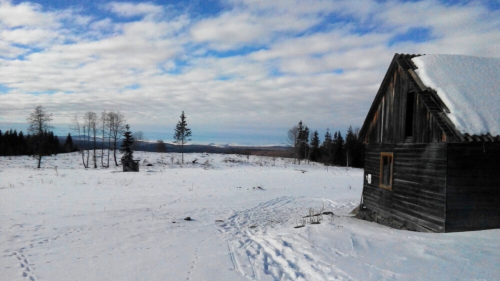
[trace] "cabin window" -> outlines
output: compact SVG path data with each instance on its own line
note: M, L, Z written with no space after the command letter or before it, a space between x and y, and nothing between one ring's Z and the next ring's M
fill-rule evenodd
M379 186L387 189L392 190L393 170L393 153L386 153L382 152L381 154L380 167L380 181Z
M414 92L408 92L407 95L406 107L405 134L405 138L412 138L413 136L413 125L414 105Z

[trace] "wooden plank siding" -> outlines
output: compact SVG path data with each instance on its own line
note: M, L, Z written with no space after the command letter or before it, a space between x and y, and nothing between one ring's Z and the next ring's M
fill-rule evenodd
M447 165L447 161L446 144L442 143L412 144L396 144L394 155L394 179L395 179L393 188L394 196L394 220L411 225L415 228L420 230L436 232L445 232L446 179Z
M365 178L363 192L363 201L366 207L384 218L416 230L430 232L445 232L445 224L446 182L447 161L446 144L399 144L395 145L379 144L370 144L366 146L365 162ZM392 191L380 187L380 158L382 152L394 152L394 169ZM366 177L371 173L372 183L368 184Z
M438 143L443 141L443 132L433 114L430 113L428 106L424 101L426 98L414 89L403 68L399 66L395 68L394 73L386 84L387 86L375 112L366 133L365 143L383 143L387 144L408 143ZM410 91L414 92L413 99L413 137L407 140L405 137L406 113L406 108L408 93Z
M395 54L374 100L359 134L359 138L365 142L365 176L363 188L363 204L376 215L368 219L392 226L405 226L419 231L434 232L449 232L500 228L500 137L487 134L480 136L469 136L458 131L447 115L450 111L439 98L435 90L428 88L419 81L418 75L412 72L417 67L410 61L415 55ZM380 187L381 155L383 153L393 153L393 169L392 186ZM369 173L372 180L370 185L365 178ZM390 222L379 221L379 217Z
M380 181L380 155L382 151L389 152L394 151L394 145L389 145L371 144L366 146L365 155L365 162L364 173L365 177L363 190L363 201L365 206L377 213L386 218L391 218L392 198L393 193L389 190L379 187ZM369 173L371 176L371 183L369 184L366 177Z
M500 143L473 143L461 144L455 143L448 146L448 169L447 188L446 195L447 199L446 212L446 232L465 231L484 229L500 228Z

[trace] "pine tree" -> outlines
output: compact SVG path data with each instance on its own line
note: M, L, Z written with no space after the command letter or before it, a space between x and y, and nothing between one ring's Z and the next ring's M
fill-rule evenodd
M311 148L310 156L310 160L315 161L316 161L319 159L320 155L320 143L319 136L317 131L314 131L310 144L310 150Z
M67 152L72 152L74 149L73 141L70 133L68 133L68 135L63 146L64 151Z
M8 129L5 133L3 139L4 137L5 152L5 156L10 156L13 154L13 150L11 146L11 138L12 130L8 131Z
M359 132L360 128L356 128L353 133L355 140L354 150L353 154L352 167L363 168L364 166L364 145L362 141L358 139Z
M321 146L321 150L322 158L325 164L330 164L332 161L332 137L330 133L328 127L327 130L325 134L325 138Z
M362 141L358 140L357 139L356 146L356 153L354 157L353 167L362 168L364 167L364 163L365 147Z
M302 158L303 145L304 127L302 121L300 120L297 126L297 135L296 154L298 162L299 166L300 165L300 161Z
M356 146L357 138L354 133L351 125L348 129L345 140L345 148L346 160L347 166L352 166L353 160L355 159L356 155Z
M333 161L335 165L343 165L344 161L344 148L343 150L344 140L340 131L339 131L334 134L333 147L333 157L334 161Z
M183 158L184 148L184 144L191 140L191 139L188 138L191 136L191 131L187 126L187 122L185 121L186 117L184 113L184 111L182 111L182 113L180 117L181 119L176 126L174 136L174 141L178 146L180 143L181 147L182 163L184 163Z
M124 154L122 157L122 162L125 160L132 160L133 158L133 152L131 149L132 144L133 146L134 140L132 134L130 130L130 126L127 124L125 127L125 131L123 135L123 140L121 146L120 153Z
M306 126L305 126L300 137L301 145L301 155L303 159L309 159L309 154L310 150L309 143L309 137L310 131L308 127Z
M26 155L27 151L26 150L26 139L25 141L24 135L22 131L20 131L18 137L18 139L16 147L16 151L17 155Z
M52 131L51 134L52 135L53 135L53 143L54 147L53 148L53 153L55 153L57 155L60 151L61 149L59 139L58 137L52 134L54 133Z

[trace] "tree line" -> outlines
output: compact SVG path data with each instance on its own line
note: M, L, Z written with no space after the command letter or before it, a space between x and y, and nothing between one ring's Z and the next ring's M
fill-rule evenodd
M44 131L41 136L37 136L35 137L30 134L25 135L22 131L18 132L12 129L4 132L0 131L0 156L9 156L30 155L34 155L35 144L38 143L38 138L41 138L43 143L42 152L44 155L50 155L54 154L72 152L78 149L73 143L71 135L69 133L64 144L60 144L59 138L51 131Z
M138 147L128 124L125 124L125 118L122 113L112 111L108 112L104 111L98 116L95 112L89 111L84 114L81 122L77 115L72 121L72 128L78 135L78 142L80 146L74 144L70 133L67 137L65 143L61 145L57 136L52 133L50 123L52 116L39 104L26 120L29 122L28 135L11 130L4 133L0 132L0 156L25 155L33 155L38 161L38 169L43 156L67 152L78 151L81 155L83 166L88 169L92 163L93 168L97 168L99 158L102 167L110 167L111 156L116 166L120 165L116 153L118 142L122 141L120 153L125 154L122 158L132 158L133 150ZM317 131L312 132L301 120L299 123L288 130L288 141L293 152L293 158L299 163L304 160L320 162L326 165L332 165L356 167L362 168L364 164L364 145L358 139L359 128L353 131L352 126L350 126L344 139L341 132L337 131L332 135L328 128L322 142ZM191 131L187 126L186 117L183 111L174 131L174 143L181 146L182 160L183 162L184 145L191 140ZM156 146L157 152L166 152L166 146L162 140L158 140ZM143 134L139 131L134 135L141 138Z
M332 135L328 128L322 142L317 131L311 132L309 128L300 120L299 123L288 130L287 140L292 150L294 160L299 163L304 160L324 163L326 165L331 165L355 167L363 168L364 164L364 147L362 142L358 140L359 129L353 130L351 125L348 129L344 139L341 132L337 131Z
M121 159L132 160L133 154L133 149L139 147L134 145L134 139L129 125L125 123L125 116L119 112L108 112L104 111L98 116L95 112L89 111L84 114L82 120L75 116L72 123L72 128L78 135L78 141L81 147L75 146L69 133L64 145L60 146L58 137L54 135L51 129L52 114L47 111L39 104L27 119L29 126L26 138L23 133L11 130L2 135L0 130L0 152L2 156L19 155L33 155L38 161L38 168L40 168L42 157L63 152L69 152L78 151L81 155L83 166L88 169L91 163L97 169L98 157L102 167L109 167L112 154L116 166L120 166L116 153L118 141L122 140L120 153L124 154ZM174 143L181 146L181 151L183 155L185 144L190 141L191 131L187 126L186 117L183 111L180 119L174 131ZM166 151L166 147L162 140L157 142L158 150ZM142 136L142 132L138 132L137 136Z
M89 111L83 115L82 121L79 120L78 116L75 116L72 123L73 129L86 144L84 148L79 150L82 158L82 162L85 168L89 167L89 160L92 159L93 168L97 168L98 162L97 158L100 158L102 167L109 167L111 155L116 166L119 166L119 159L116 154L119 140L123 138L122 148L120 151L126 159L131 159L134 150L139 149L139 140L143 139L143 133L139 131L133 134L130 130L130 126L125 121L125 117L122 113L112 111L108 112L104 111L98 116L95 112ZM183 162L184 145L190 140L191 131L187 126L186 117L183 111L180 117L181 119L176 126L174 133L174 143L181 146L182 162ZM166 147L163 141L157 140L157 151L166 152ZM98 152L100 149L100 156Z

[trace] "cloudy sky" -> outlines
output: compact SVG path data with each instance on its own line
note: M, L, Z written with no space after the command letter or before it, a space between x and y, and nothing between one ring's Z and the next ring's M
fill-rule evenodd
M82 116L85 111L122 111L133 129L142 130L148 138L170 140L182 109L186 114L188 123L193 131L193 141L240 142L250 139L256 144L278 143L284 141L287 129L302 120L313 130L344 130L350 125L357 127L361 126L394 53L459 54L500 57L500 1L440 1L436 0L408 1L343 0L331 1L220 0L127 2L42 0L29 2L0 0L0 128L4 130L23 123L36 105L40 104L53 114L53 121L59 131L68 131L67 126L74 115Z

